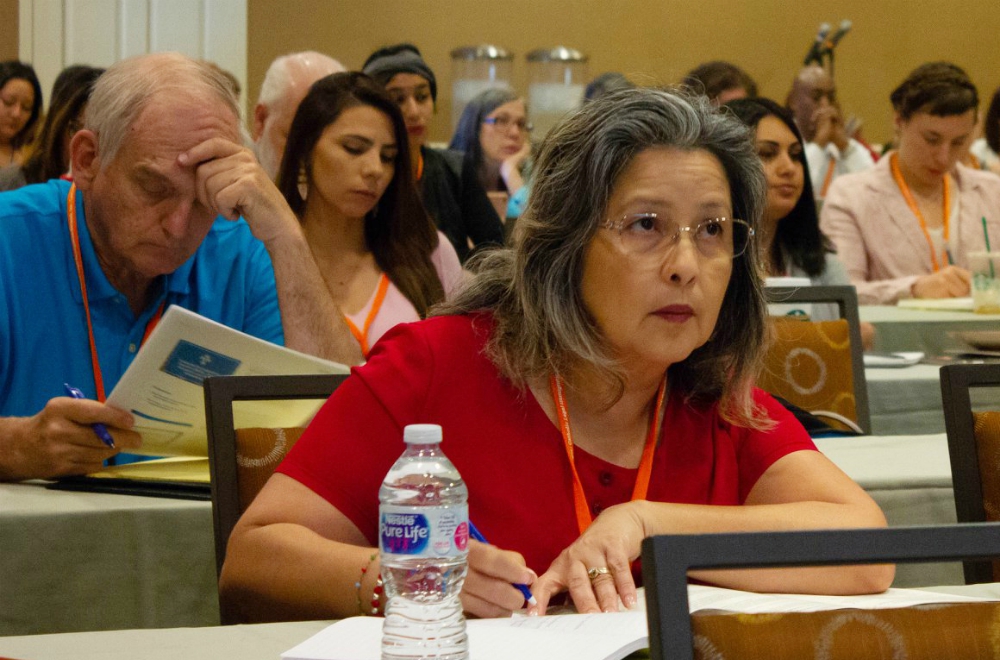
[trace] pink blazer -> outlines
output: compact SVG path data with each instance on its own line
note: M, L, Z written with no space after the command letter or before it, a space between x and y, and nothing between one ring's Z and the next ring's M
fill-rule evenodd
M884 156L872 170L836 177L829 190L821 213L821 229L835 244L837 252L858 292L859 302L863 304L894 304L900 299L912 297L911 286L918 277L933 272L931 253L917 218L910 209L892 176L889 156ZM1000 251L1000 177L994 174L957 165L952 174L957 185L960 212L950 228L949 246L956 266L968 267L967 253L986 250L981 218L986 217L992 249Z

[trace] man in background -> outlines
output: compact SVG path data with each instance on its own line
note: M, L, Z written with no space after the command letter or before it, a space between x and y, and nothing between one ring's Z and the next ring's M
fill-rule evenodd
M347 70L338 61L326 55L313 51L306 51L282 56L274 60L267 70L253 114L252 135L258 160L269 177L274 180L280 165L290 127L299 105L313 83L328 75Z
M786 102L806 142L805 152L816 199L823 199L832 180L839 175L868 169L874 166L874 160L867 148L849 135L836 96L836 87L833 79L822 66L811 65L802 69L794 80Z

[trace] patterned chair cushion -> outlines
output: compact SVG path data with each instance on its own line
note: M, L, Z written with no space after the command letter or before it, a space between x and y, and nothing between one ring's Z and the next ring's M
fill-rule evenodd
M820 411L833 412L858 422L854 386L849 327L847 320L810 322L788 317L776 317L772 319L774 340L767 353L764 370L758 379L758 386L766 391L781 397L809 412Z
M304 432L305 428L294 427L290 428L245 428L236 430L237 472L237 484L241 513L249 506L283 458Z

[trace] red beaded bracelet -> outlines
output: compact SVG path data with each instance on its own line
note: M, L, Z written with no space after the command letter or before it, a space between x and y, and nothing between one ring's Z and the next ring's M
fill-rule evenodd
M362 603L362 583L367 572L371 564L378 556L378 552L373 552L366 563L361 567L361 575L355 585L357 592L357 604L359 612L362 616L375 615L379 614L380 598L383 591L383 586L384 582L380 573L377 577L370 602L370 611Z

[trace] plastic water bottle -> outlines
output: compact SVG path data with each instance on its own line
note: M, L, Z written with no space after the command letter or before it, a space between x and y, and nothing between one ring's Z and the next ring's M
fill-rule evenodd
M380 490L380 520L379 541L386 602L382 644L382 660L411 660L417 658L444 660L467 660L469 656L465 620L459 596L466 575L469 532L468 523L467 489L458 472L441 450L442 431L439 425L408 425L404 431L405 451L389 471Z

